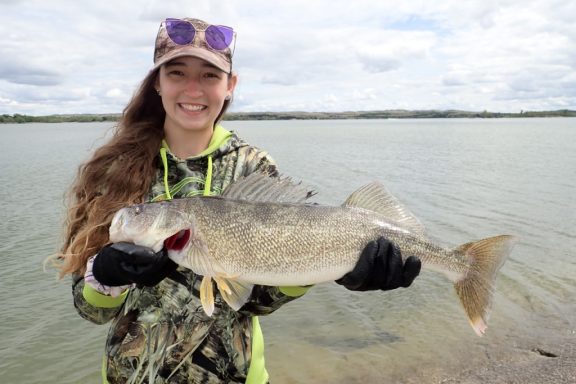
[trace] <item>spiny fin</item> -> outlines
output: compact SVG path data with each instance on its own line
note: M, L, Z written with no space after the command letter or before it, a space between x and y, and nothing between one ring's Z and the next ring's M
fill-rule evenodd
M220 276L213 278L216 282L219 290L222 297L229 306L237 312L248 300L252 292L253 284L233 279Z
M379 182L373 182L358 189L349 196L342 206L345 207L356 207L380 213L390 220L407 230L413 233L426 237L424 227L416 217L395 197Z
M200 290L200 297L202 306L206 314L211 317L213 313L214 309L214 297L212 280L210 276L204 276L201 283Z
M302 203L316 193L309 190L299 183L295 183L290 178L270 177L267 173L256 172L244 177L240 178L225 189L221 196L228 199L258 202L293 203Z
M517 241L516 237L508 235L502 235L464 244L454 250L457 252L461 252L465 254L471 262L470 268L466 276L454 284L454 286L471 324L477 335L482 336L485 332L487 328L487 323L493 298L495 281L497 273L510 253Z

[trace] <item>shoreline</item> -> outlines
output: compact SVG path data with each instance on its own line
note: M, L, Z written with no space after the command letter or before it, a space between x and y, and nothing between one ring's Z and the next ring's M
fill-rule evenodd
M515 118L576 117L576 110L569 110L540 111L522 111L518 113L478 111L442 110L392 110L370 111L323 112L307 112L299 111L277 112L230 112L225 115L223 121L260 120L335 120L358 119L403 119L470 118L474 119ZM10 115L6 114L0 115L0 123L30 123L34 122L49 123L76 122L117 122L121 116L118 112L108 114L65 114L37 116L17 114Z

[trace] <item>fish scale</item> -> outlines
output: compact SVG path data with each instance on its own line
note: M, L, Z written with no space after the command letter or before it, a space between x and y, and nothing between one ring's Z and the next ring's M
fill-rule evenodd
M110 229L110 241L129 241L159 250L166 239L182 231L190 231L190 241L181 249L168 249L169 258L203 276L201 287L202 304L207 314L211 315L214 306L213 279L224 300L234 309L239 309L249 298L253 285L294 286L317 284L338 279L354 268L361 252L368 243L382 236L394 242L404 256L416 256L421 259L423 267L443 273L451 280L472 326L478 335L484 334L492 300L496 275L517 240L514 236L502 235L467 243L453 249L446 248L429 240L418 219L379 183L371 183L355 191L341 207L304 203L310 192L293 183L259 174L253 174L232 184L221 197L193 197L127 207L117 212Z

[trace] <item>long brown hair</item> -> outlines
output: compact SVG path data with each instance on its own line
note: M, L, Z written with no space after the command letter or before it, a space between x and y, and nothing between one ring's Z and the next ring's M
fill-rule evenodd
M110 140L96 151L88 161L80 166L67 197L68 215L64 225L64 242L60 251L55 258L55 264L61 277L71 273L81 274L85 272L87 259L95 254L109 241L108 230L114 213L124 206L143 201L153 183L157 167L157 156L164 133L163 129L165 114L161 100L155 89L155 85L158 74L158 69L146 77L123 112ZM231 102L227 99L216 121L220 120Z

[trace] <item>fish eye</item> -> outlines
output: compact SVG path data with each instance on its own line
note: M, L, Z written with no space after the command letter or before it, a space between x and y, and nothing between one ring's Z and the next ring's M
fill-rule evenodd
M142 209L139 205L135 207L134 211L135 215L139 215L142 211Z

